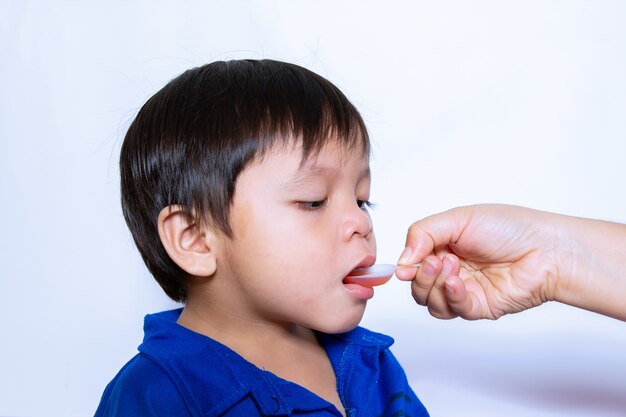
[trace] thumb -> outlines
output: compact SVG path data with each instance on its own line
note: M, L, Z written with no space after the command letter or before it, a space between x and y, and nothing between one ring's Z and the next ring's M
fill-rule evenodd
M453 209L427 217L412 224L409 229L407 235L405 249L398 262L401 265L409 265L421 261L436 249L457 242L464 230L467 224L467 220L470 216L471 209L467 207L463 207Z

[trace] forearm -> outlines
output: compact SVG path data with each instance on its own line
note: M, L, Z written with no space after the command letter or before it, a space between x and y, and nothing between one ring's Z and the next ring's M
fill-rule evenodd
M559 274L554 297L556 301L592 311L626 321L626 225L608 222L564 216L560 216L557 226L562 230L560 238L561 248L559 267Z

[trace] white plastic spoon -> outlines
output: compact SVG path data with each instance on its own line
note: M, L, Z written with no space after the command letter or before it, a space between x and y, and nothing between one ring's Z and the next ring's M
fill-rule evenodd
M394 274L396 267L400 266L405 267L420 267L420 262L415 264L407 265L379 264L376 264L366 268L358 268L352 271L344 280L345 282L370 287L378 286L387 283L393 274Z

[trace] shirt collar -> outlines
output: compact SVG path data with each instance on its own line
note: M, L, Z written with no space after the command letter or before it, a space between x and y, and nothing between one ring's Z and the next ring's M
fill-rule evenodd
M311 411L331 407L331 404L300 386L280 378L257 367L226 346L208 337L192 331L176 323L182 309L176 309L146 316L144 323L144 341L139 347L140 352L156 361L173 380L183 395L200 410L203 415L214 415L225 411L248 395L252 397L263 414L271 416L289 415L292 410ZM346 352L351 352L350 357L358 350L377 357L379 351L390 346L394 342L391 337L373 332L359 327L349 332L335 335L317 333L318 339L325 349L333 366L339 384L345 367Z

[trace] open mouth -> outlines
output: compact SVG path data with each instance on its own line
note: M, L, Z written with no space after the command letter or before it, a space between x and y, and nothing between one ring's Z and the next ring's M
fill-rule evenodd
M365 268L355 268L350 274L344 278L343 282L349 284L355 284L368 287L372 287L382 285L388 282L395 271L395 265L389 264L378 264Z

